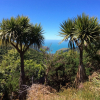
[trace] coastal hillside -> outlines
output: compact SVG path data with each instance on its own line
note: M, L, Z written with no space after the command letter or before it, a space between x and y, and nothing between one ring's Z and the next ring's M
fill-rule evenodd
M56 53L65 52L69 52L67 51L72 50L69 48L64 48L57 50ZM73 50L79 52L79 48L74 48L76 49L72 49Z

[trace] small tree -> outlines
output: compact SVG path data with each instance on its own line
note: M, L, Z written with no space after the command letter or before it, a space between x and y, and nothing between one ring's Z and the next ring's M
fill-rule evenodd
M22 16L17 16L16 18L12 17L9 19L3 19L1 24L0 25L0 41L2 41L2 44L6 45L10 44L19 52L20 56L21 66L20 81L20 85L19 85L21 89L21 85L25 84L25 79L24 64L24 55L27 50L28 50L31 45L35 45L34 46L39 48L42 45L44 38L42 34L43 34L43 32L42 28L40 24L39 25L35 24L36 25L30 24L29 18L28 20L28 17Z
M52 61L53 61L54 57L50 52L48 54L47 51L49 50L43 49L42 48L40 49L42 53L44 58L43 61L43 65L44 65L46 70L45 71L45 85L49 84L48 83L48 77L47 79L48 75L48 74L50 70Z
M91 17L87 16L83 13L82 16L77 16L77 18L73 19L68 19L68 20L63 22L60 26L61 26L61 30L60 35L64 37L64 39L62 41L68 40L69 38L69 43L71 48L74 48L75 47L75 43L76 45L79 49L80 53L80 57L78 70L75 82L76 82L76 86L77 85L80 83L85 81L86 77L85 69L83 65L83 46L87 46L86 45L91 43L95 40L98 35L99 37L100 31L100 26L98 22L98 19L93 17L89 18Z

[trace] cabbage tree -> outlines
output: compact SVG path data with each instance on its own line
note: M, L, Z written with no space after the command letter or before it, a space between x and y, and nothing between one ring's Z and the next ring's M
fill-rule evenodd
M82 16L77 16L77 17L73 19L69 19L60 24L60 28L61 30L60 35L64 37L62 41L62 42L68 40L69 40L69 45L71 48L75 48L75 46L79 48L80 54L79 63L77 75L75 80L76 84L77 85L81 84L80 83L85 81L86 80L86 76L85 69L83 65L83 47L88 45L92 43L94 40L95 42L97 35L99 38L100 30L100 26L97 18L93 17L90 17L86 15L83 12Z
M2 45L6 45L10 44L11 45L19 52L20 56L21 67L20 80L20 87L21 89L21 85L25 84L25 79L24 64L24 55L27 50L28 50L31 45L33 45L38 48L41 46L44 40L42 27L41 27L40 23L39 25L37 24L34 25L30 23L29 18L25 16L17 16L16 18L12 17L9 19L3 19L0 25L0 41Z

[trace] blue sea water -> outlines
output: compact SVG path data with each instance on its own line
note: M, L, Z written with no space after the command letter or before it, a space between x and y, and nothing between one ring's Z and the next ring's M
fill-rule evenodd
M65 41L60 44L58 44L62 41L60 40L45 40L44 43L45 44L42 46L46 46L50 48L50 52L54 54L54 52L55 54L57 50L64 48L68 48L68 41Z

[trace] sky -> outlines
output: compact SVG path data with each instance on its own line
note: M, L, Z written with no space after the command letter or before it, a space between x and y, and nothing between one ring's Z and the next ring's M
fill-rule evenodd
M36 24L41 24L41 25L43 29L44 34L43 34L45 39L48 40L61 40L64 38L59 36L60 28L60 24L69 18L73 18L78 16L76 15L82 15L83 12L91 17L93 17L93 16L98 18L99 21L100 19L100 0L0 0L0 22L1 22L3 18L8 18L10 19L12 17L17 17L18 15L22 16L28 16L29 20L30 18L30 23Z

